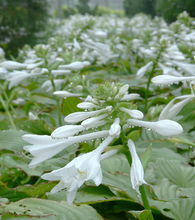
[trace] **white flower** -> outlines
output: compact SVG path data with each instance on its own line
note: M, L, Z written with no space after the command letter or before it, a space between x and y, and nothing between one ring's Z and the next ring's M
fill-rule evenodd
M51 193L55 193L61 190L66 188L68 189L67 198L68 203L72 203L75 197L77 190L82 186L85 181L93 180L93 181L97 186L101 184L102 180L102 172L100 164L101 154L104 150L111 142L114 138L108 137L100 144L100 146L91 152L81 155L75 158L63 168L59 169L43 175L42 176L43 179L54 181L58 180L60 181L51 191Z
M14 99L12 102L17 105L21 105L25 104L25 100L22 98L16 98L18 99Z
M31 112L29 112L28 115L30 120L38 120L38 116L34 114Z
M76 71L78 71L84 68L85 67L86 67L90 65L91 64L87 61L79 62L81 61L77 61L66 65L61 65L60 64L59 69L63 69L61 70L66 69Z
M120 97L128 94L129 85L127 84L126 84L120 88L118 93L115 98L120 98Z
M53 94L63 98L72 97L78 97L83 95L81 94L73 93L66 91L55 91Z
M46 80L42 85L41 88L46 89L47 93L48 92L52 91L53 87L51 81L50 80ZM64 79L56 79L55 78L54 83L58 90L59 88L60 90L61 85L65 82Z
M72 113L65 117L64 120L69 123L77 123L82 121L90 117L92 117L99 114L104 112L111 111L112 107L110 106L107 107L103 109L89 112L78 112Z
M142 112L138 110L132 110L122 107L121 106L120 110L128 114L133 118L138 119L142 119L144 116Z
M52 70L51 73L55 76L64 75L68 75L72 72L69 70Z
M101 120L107 117L109 115L107 114L102 114L102 115L95 117L90 118L83 121L81 124L83 126L87 129L97 127L105 124L106 122L105 120Z
M174 121L170 120L161 120L154 122L143 121L134 119L128 119L128 121L127 121L130 125L144 127L152 130L163 136L172 136L181 134L183 131L183 130L182 126L178 123Z
M54 138L64 138L68 137L73 136L76 134L77 134L82 131L85 130L85 129L86 128L81 125L67 125L59 127L52 132L51 136Z
M179 62L174 61L173 63L179 67L184 71L187 73L189 73L191 75L195 75L195 64L191 64L187 63Z
M97 108L98 106L90 102L81 102L83 103L79 103L77 106L78 108L85 109Z
M19 83L28 78L31 77L31 74L27 73L29 72L23 71L15 71L13 72L12 72L8 75L7 80L9 81L9 85L8 88L11 89L13 87L18 85Z
M187 77L181 77L166 75L158 75L160 76L155 76L157 77L152 78L152 82L156 84L163 85L167 85L175 83L190 81L191 81L195 80L195 76Z
M4 79L6 75L8 72L5 68L1 67L0 68L0 78L3 79ZM1 49L1 48L0 47L0 49Z
M98 138L102 138L108 136L109 131L105 130L102 131L94 132L87 134L76 136L71 137L63 139L54 139L50 136L46 135L35 135L29 134L23 135L23 139L33 145L24 146L24 149L32 154L34 157L31 162L30 161L29 167L34 167L40 163L54 156L66 148L76 143L80 143L86 141L92 140Z
M118 118L116 118L114 122L111 126L109 131L109 135L112 137L119 137L121 131L121 127L119 123L120 123L120 119Z
M162 111L159 117L159 120L166 119L170 119L176 116L182 109L186 104L194 98L195 98L195 96L193 95L183 95L185 96L181 96L177 97L170 101ZM183 100L175 104L174 103L177 99L180 99Z
M44 63L45 62L41 61L36 63L27 64L26 68L29 69L34 69L44 64Z
M142 184L147 184L145 180L144 179L144 170L141 162L137 154L135 146L133 141L132 140L128 140L128 144L129 150L131 154L132 162L130 172L130 177L133 190L134 188L140 195L139 188Z
M121 101L129 101L134 100L141 99L140 95L136 93L130 93L132 94L127 94L122 97L124 98L121 98Z
M150 62L148 63L144 66L139 69L136 74L137 77L139 78L143 77L146 73L151 67L153 64L153 62Z
M7 60L8 61L2 61L4 62L0 63L0 66L6 68L8 70L14 70L26 68L26 64L23 64L15 61L11 61Z
M101 160L107 159L108 158L116 154L118 151L117 149L113 149L115 150L110 150L106 152L101 155Z
M160 63L159 62L159 66L162 70L164 75L170 75L177 76L181 76L181 74L173 68L171 67L166 66Z

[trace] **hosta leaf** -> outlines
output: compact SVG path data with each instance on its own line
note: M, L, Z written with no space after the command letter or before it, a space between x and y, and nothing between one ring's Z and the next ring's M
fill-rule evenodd
M130 213L135 217L137 218L135 219L144 220L154 220L152 215L151 210L144 210L142 211L129 211L129 213Z
M36 215L40 220L40 217L45 217L46 219L73 220L100 220L102 219L100 215L91 207L87 205L76 206L74 205L69 205L65 202L58 202L49 200L33 199L24 199L17 202L8 204L1 204L0 207L0 212L4 214L14 214L20 216L24 215L29 216L25 218L27 219L31 219L31 217L35 217Z
M29 168L28 166L28 162L23 158L20 156L19 156L12 154L3 154L2 156L1 154L0 160L0 164L2 167L15 168L22 170L27 174L31 176L38 176L42 173L38 171L39 170Z
M174 152L173 150L166 148L155 148L151 150L153 151L152 152L151 161L155 161L161 159L171 160L175 160L179 162L179 161L183 162L187 160L179 154Z
M168 148L172 149L171 148L175 149L175 148L174 144L170 142L170 141L159 135L157 133L150 130L144 129L142 129L142 134L140 138L136 143L136 146L141 147L146 147L151 146L153 148Z
M109 201L117 200L121 199L115 196L114 193L112 193L108 187L102 185L98 187L96 186L87 186L83 188L82 188L78 191L75 199L75 203L81 204L83 203L88 204L92 204ZM66 199L66 192L64 191L53 194L48 194L48 198L53 200L60 201L65 201Z
M47 183L42 183L34 185L27 185L19 186L14 189L18 192L20 192L25 193L28 197L39 198L44 198L46 193L50 191L56 184L57 183L51 182Z
M75 97L69 97L67 98L63 101L63 114L66 115L67 115L74 112L81 111L83 111L77 107L77 104L81 102L79 98Z
M12 130L2 130L4 131L0 131L0 150L4 149L9 150L16 152L18 152L22 151L23 146L27 143L26 142L22 140L21 136L26 133L24 131Z
M169 202L167 202L153 201L153 205L157 207L164 215L171 218L171 219L178 220L194 220L195 218L195 208L194 210L195 204L195 199L193 198L185 198L181 199L176 199Z
M27 197L29 196L24 192L20 192L14 189L11 189L6 187L0 186L0 197L5 198L9 201L13 201L14 202Z
M127 160L124 155L117 155L102 161L103 175L103 184L113 187L125 193L131 198L135 201L138 201L137 195L136 191L132 189L130 181L130 168Z
M18 126L22 127L20 128L30 133L32 133L40 135L50 135L51 132L47 124L42 120L27 120L29 121L25 121L25 123L22 123Z
M164 200L166 201L175 199L180 197L181 195L181 191L177 185L171 184L168 180L168 179L163 178L165 179L162 179L158 185L153 186L153 189L155 193L159 200Z
M161 178L166 178L172 183L180 187L187 188L194 187L195 185L195 167L187 166L173 160L174 161L168 160L158 160L155 167L156 175Z

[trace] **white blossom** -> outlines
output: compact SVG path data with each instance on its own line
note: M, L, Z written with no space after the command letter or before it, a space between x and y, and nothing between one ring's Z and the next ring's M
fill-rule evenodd
M97 186L101 184L102 180L102 173L100 163L100 158L101 154L104 149L109 143L106 139L98 148L93 151L79 156L75 158L69 163L64 167L60 169L52 171L53 172L42 175L42 178L47 180L54 181L60 181L51 191L51 193L55 193L63 189L67 189L67 201L69 204L72 203L76 195L77 190L82 186L84 182L92 179Z
M195 80L195 76L182 77L182 76L180 77L168 75L161 75L157 76L153 78L152 77L152 81L154 84L163 85L167 85L175 83L183 82L190 81L188 82Z
M82 61L84 62L77 61L66 65L61 65L60 64L59 69L65 70L63 69L67 70L66 69L74 71L78 71L84 68L85 67L89 66L91 64L87 61Z
M144 116L142 112L138 110L132 110L122 107L121 106L120 110L128 114L133 118L138 119L142 119Z
M183 131L183 130L182 126L178 123L174 121L170 120L161 120L154 122L145 121L133 119L128 119L128 121L127 121L130 125L143 127L146 128L150 129L154 131L163 136L172 136L181 134Z
M98 106L90 102L82 102L78 104L77 103L77 107L82 109L86 109L97 108Z
M2 61L4 62L0 63L0 66L6 68L8 70L15 70L27 68L25 67L28 65L20 63L15 61L11 61L7 60L8 61Z
M64 98L71 97L78 97L82 96L82 94L67 92L69 91L55 91L53 94L60 97Z
M140 186L144 184L147 184L145 180L144 179L144 170L141 162L138 155L137 154L135 146L133 141L132 140L128 140L128 144L129 150L131 154L132 162L130 170L130 177L133 190L134 188L140 195L139 188Z
M66 148L76 143L80 143L86 141L92 140L98 138L102 138L108 136L108 132L107 130L103 130L103 131L94 132L87 134L76 136L70 137L63 139L62 138L58 139L54 139L50 136L46 135L35 135L29 134L23 135L23 139L27 142L31 144L31 145L24 146L24 150L25 150L31 153L34 157L31 162L30 161L29 167L34 167L38 165L40 163L54 156Z
M180 96L176 97L169 102L162 111L159 117L159 120L166 119L171 119L177 115L187 103L191 101L195 96L193 95L183 95L185 96ZM181 99L182 100L177 103L175 105L174 103L177 99Z
M61 75L59 76L64 75L68 75L72 72L69 70L52 70L51 72L54 76L58 76Z
M136 74L137 77L139 78L143 77L146 73L148 70L149 72L149 70L153 64L153 62L150 62L148 63L144 66L139 69Z
M130 93L132 94L127 94L122 97L121 100L122 101L126 101L137 100L141 99L140 95L136 93Z
M67 116L66 116L64 120L69 123L77 123L82 121L90 117L92 117L99 114L104 112L108 112L111 111L112 107L110 106L107 107L103 109L89 112L78 112L72 113Z
M64 138L72 136L74 136L74 135L79 133L80 132L85 130L85 127L81 125L66 125L59 127L52 132L51 137L58 138Z

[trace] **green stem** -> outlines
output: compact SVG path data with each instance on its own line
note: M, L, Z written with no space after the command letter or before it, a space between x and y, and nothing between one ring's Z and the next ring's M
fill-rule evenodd
M58 123L60 127L62 125L61 114L61 108L60 101L56 96L55 101L56 99L56 103L58 110ZM50 79L53 89L53 91L56 91L56 87L54 81L53 76L51 72L49 72L49 75Z
M154 62L152 69L149 74L149 75L146 88L145 101L145 113L147 112L148 108L148 100L149 92L151 81L152 77L153 78L156 68L158 64L158 62L160 58L162 50L162 47L159 51L159 52L155 61Z
M62 126L62 121L61 118L62 120L61 115L61 109L60 100L56 98L56 102L58 107L58 120L59 126Z
M12 117L10 113L9 109L7 105L4 101L1 95L0 97L0 101L7 115L11 125L13 128L14 129L16 129L16 126Z
M143 203L145 209L149 209L150 210L149 202L147 196L146 192L145 187L144 185L141 185L139 189L141 194L141 196Z

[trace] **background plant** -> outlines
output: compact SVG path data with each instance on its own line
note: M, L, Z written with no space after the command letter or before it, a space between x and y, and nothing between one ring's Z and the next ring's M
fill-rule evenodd
M44 39L44 30L46 29L47 23L48 12L47 11L47 1L43 0L44 1L30 0L29 1L23 0L18 0L14 1L8 0L1 0L0 3L0 46L6 50L7 56L16 55L19 48L23 47L25 44L34 45L39 41L40 41L43 36Z

